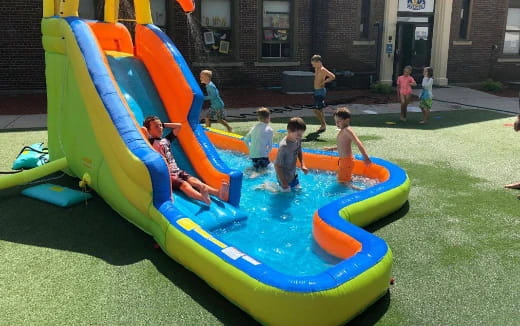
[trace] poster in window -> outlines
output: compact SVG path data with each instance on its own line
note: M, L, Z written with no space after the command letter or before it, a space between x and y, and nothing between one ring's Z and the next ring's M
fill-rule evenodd
M204 27L208 27L231 28L231 0L201 0L201 25Z
M153 19L154 24L158 26L166 26L166 7L165 0L151 0L150 3L151 8L151 12Z
M226 54L230 53L229 52L229 50L230 42L221 40L220 42L219 53Z
M270 28L290 28L290 1L263 1L263 27Z
M288 35L287 30L276 30L275 35L276 39L280 41L287 41L287 39Z
M273 30L264 30L264 40L267 41L272 41L274 37L274 33Z
M215 43L214 35L213 32L209 31L208 32L204 32L203 37L204 35L204 42L206 45L210 45Z

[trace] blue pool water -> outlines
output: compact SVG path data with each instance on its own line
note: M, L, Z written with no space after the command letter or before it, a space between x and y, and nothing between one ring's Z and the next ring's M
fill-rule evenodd
M254 190L259 185L276 182L276 175L271 164L267 174L251 179L250 161L248 157L234 152L218 150L222 159L232 168L244 171L240 209L248 215L248 219L211 232L215 237L234 247L278 271L290 275L301 276L316 275L341 261L325 252L314 241L312 235L312 216L317 209L334 200L353 192L353 190L336 182L336 177L334 173L311 171L306 175L298 171L302 189L297 192L285 193L273 193L266 190ZM356 178L354 184L362 188L374 184L374 180Z

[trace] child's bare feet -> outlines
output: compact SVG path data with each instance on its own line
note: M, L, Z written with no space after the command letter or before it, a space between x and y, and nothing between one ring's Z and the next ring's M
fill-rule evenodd
M363 189L359 187L354 185L351 183L347 183L347 187L348 185L351 189L359 191Z
M202 197L202 201L207 204L209 205L211 204L211 200L209 196L209 192L207 186L206 187L205 185L200 188L200 193Z
M218 196L221 200L226 201L228 200L229 192L229 183L225 182L223 182L220 189L219 188L219 192Z
M427 122L428 121L422 120L418 122L421 124L426 124Z
M505 188L512 189L520 189L520 182L517 183L511 184L509 184L504 186Z
M322 127L324 126L321 127L314 132L318 134L321 133L322 133L326 131L326 127Z
M405 122L407 121L407 118L401 116L400 119L400 121Z

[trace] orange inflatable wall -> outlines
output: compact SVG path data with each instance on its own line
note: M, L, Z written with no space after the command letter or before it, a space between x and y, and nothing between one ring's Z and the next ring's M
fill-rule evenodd
M185 127L181 129L178 139L187 156L191 162L196 162L193 166L196 172L204 182L215 188L219 189L223 182L230 183L230 176L217 170L208 159L204 150L201 146L189 125L188 121L188 117L194 98L193 91L184 76L180 68L173 58L169 50L157 35L153 31L142 25L137 25L135 33L136 46L135 51L135 55L143 61L151 77L163 103L167 111L170 121L183 123Z

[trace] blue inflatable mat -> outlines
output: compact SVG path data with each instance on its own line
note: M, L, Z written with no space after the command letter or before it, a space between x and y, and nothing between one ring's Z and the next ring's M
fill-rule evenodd
M189 217L203 228L209 231L224 227L236 222L244 220L248 217L246 214L235 207L212 196L212 203L208 205L198 201L187 198L182 192L174 192L174 205L188 217Z
M68 207L87 200L93 197L90 194L58 185L50 184L46 183L24 189L21 193L25 196L40 200L62 207Z

